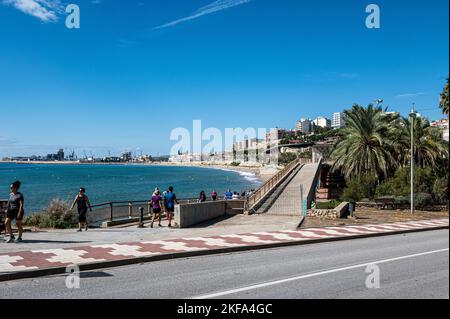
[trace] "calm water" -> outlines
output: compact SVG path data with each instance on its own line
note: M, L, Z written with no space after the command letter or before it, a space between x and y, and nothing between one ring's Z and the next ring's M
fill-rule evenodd
M21 192L25 195L27 212L36 212L45 207L51 199L56 198L67 200L72 200L80 187L85 187L92 203L96 204L110 201L147 200L156 186L163 190L173 185L178 198L196 198L201 190L205 190L208 196L213 189L223 195L228 188L237 191L255 188L262 184L253 174L213 169L189 167L172 167L136 165L49 165L0 163L0 199L8 198L10 183L19 179L22 183Z

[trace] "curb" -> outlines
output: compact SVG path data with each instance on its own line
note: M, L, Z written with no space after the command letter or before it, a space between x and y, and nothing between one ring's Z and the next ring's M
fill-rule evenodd
M164 254L154 256L131 258L121 260L98 262L80 265L80 271L88 271L92 270L110 268L147 263L166 260L170 260L193 257L205 256L241 252L287 247L308 245L318 243L334 242L358 239L371 238L405 234L449 229L449 226L440 226L438 227L396 231L385 233L378 233L328 238L286 242L277 243L224 248L177 253ZM0 274L0 282L12 281L16 280L33 278L56 275L66 274L66 267L51 268L19 272L3 274Z

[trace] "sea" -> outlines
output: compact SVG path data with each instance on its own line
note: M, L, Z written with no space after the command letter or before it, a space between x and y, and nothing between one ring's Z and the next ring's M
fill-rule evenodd
M150 199L154 188L158 187L163 191L172 185L178 198L198 198L200 191L204 190L208 196L214 190L223 195L228 189L239 192L260 187L262 183L254 173L198 167L136 165L82 164L78 165L50 164L28 164L0 163L0 199L7 199L9 195L9 185L16 180L22 181L21 191L26 199L26 209L28 213L38 213L44 209L52 199L73 200L80 187L84 187L93 205L114 201L141 201Z

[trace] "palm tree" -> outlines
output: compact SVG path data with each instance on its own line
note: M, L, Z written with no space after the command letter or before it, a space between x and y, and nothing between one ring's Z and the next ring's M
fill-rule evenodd
M440 100L440 107L442 110L444 114L449 115L449 80L447 77L447 82L441 95Z
M444 158L448 158L449 154L449 147L447 142L443 140L441 132L439 128L431 126L427 118L416 117L413 122L414 128L414 154L415 162L419 167L423 168L427 166L435 167L437 160ZM403 166L408 166L410 162L411 136L411 118L402 118L400 121L400 125L395 128L393 141L397 151L398 157L398 161L402 163Z
M378 176L382 179L388 177L389 173L398 166L395 154L395 148L391 139L394 126L388 124L398 122L398 115L386 113L381 107L374 107L372 104L365 108L359 105L354 105L352 109L345 111L345 127L342 131L343 138L335 147L332 154L332 158L335 162L333 168L335 170L341 170L347 178L364 175L371 174Z

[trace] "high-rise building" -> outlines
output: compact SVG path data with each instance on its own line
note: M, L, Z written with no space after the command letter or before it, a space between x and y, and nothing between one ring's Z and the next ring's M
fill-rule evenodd
M344 115L344 113L340 112L338 112L333 114L332 127L335 128L341 128L345 126Z
M328 119L324 117L318 117L313 121L315 125L315 126L323 128L327 128L331 127L331 120Z
M307 134L312 132L313 130L313 124L311 120L304 118L303 118L299 120L296 125L296 130L302 133Z

